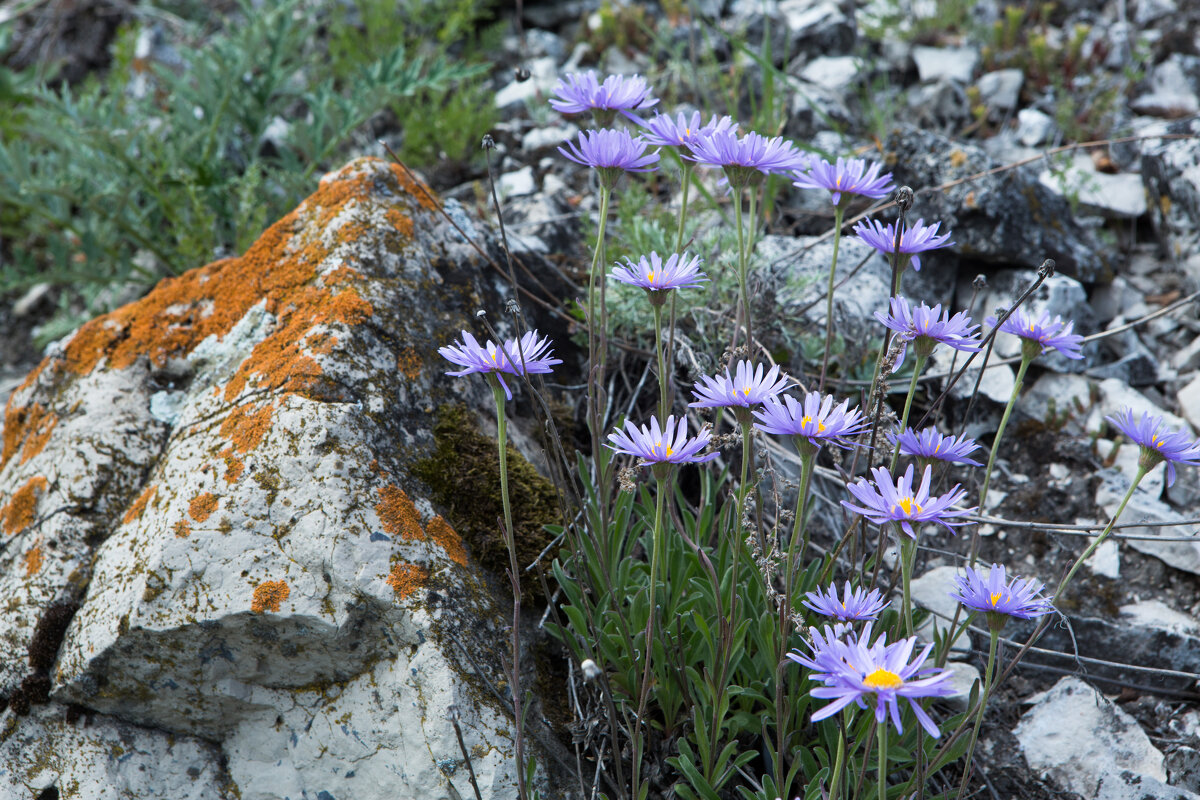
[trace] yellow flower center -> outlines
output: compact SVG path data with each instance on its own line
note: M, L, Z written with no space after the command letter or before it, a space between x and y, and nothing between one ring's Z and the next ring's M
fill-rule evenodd
M654 283L655 279L655 273L653 272L649 272L647 278L648 282L650 283Z
M801 420L802 426L808 426L812 424L814 420L811 416L804 416ZM817 421L817 428L818 432L823 432L826 427L823 423Z
M991 604L994 608L998 606L998 602L1003 596L1002 592L1000 593L994 593L990 595L990 600Z
M871 689L896 689L901 687L904 683L903 679L895 673L880 667L864 678L863 682L865 686Z
M741 390L744 396L748 397L751 391L750 387L747 387Z
M661 441L655 443L654 447L651 451L657 453L660 449L665 449L665 456L668 457L673 455L673 449L668 446L664 448Z
M922 509L920 505L916 503L914 497L907 497L899 500L898 504L907 516L912 516L915 508L916 513L920 513Z

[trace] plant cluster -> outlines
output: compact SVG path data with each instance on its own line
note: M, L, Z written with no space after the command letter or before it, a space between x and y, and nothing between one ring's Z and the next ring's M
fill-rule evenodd
M1139 468L1120 507L1047 595L1040 580L1013 576L1003 565L977 566L979 508L984 507L1004 433L1030 364L1048 350L1081 359L1083 341L1068 320L1028 315L1022 305L1037 283L981 329L963 312L914 303L903 296L903 276L925 251L950 245L951 232L907 218L913 195L906 186L895 192L900 218L886 225L870 219L856 227L857 236L892 262L891 304L876 314L884 330L869 391L852 398L830 376L828 346L808 382L788 377L762 357L746 275L763 221L759 214L769 175L827 194L835 213L825 341L832 339L832 300L844 209L852 195L883 199L894 189L879 165L854 159L816 160L785 139L741 130L730 117L647 114L659 102L643 78L586 74L561 79L551 104L566 114L591 114L597 126L560 148L562 156L592 169L600 208L584 312L588 342L587 418L592 456L569 465L557 447L567 507L552 573L562 598L550 608L551 626L588 688L579 687L594 735L577 739L594 766L578 777L583 795L619 798L868 798L908 797L945 782L959 764L960 784L936 795L963 798L987 701L1020 657L1037 640L1084 560L1108 537L1138 484L1156 465L1200 464L1200 445L1149 416L1120 415L1108 421L1142 449ZM724 368L699 379L686 403L675 370L676 312L707 282L702 259L686 251L689 189L702 169L718 173L732 209L731 263L737 271L736 317L719 333L728 344ZM909 425L912 402L929 357L941 346L961 352L965 362L948 377L955 382L999 334L1021 343L1015 385L983 466L971 457L981 446L959 433ZM519 309L513 309L517 337L481 344L468 332L442 354L461 368L450 375L483 374L493 388L514 602L511 662L519 797L536 795L522 746L528 696L520 689L519 581L504 463L506 409L513 380L540 399L537 377L556 365L547 340L524 328ZM616 261L607 255L605 230L619 182L663 168L665 151L678 166L681 200L672 250ZM607 396L609 281L632 287L650 310L658 391L632 403L635 416L617 417ZM920 547L969 529L973 543L952 596L961 604L947 634L917 650L920 621L909 590ZM976 623L990 642L985 671L962 713L948 714L935 700L950 693L945 661L950 645ZM914 363L897 434L884 429L886 385L911 349ZM1040 621L1019 652L1003 657L1000 634L1011 618ZM947 487L949 472L969 467L978 482ZM840 529L815 510L822 504L845 510ZM713 425L691 416L698 409L716 415Z
M119 303L125 285L148 286L164 276L246 249L270 221L280 218L309 192L315 177L347 156L366 122L391 113L405 133L400 153L422 163L465 158L494 119L490 104L477 102L484 70L478 50L462 50L463 31L476 27L487 5L481 0L457 0L448 11L441 3L419 2L403 13L386 0L336 4L325 18L303 9L300 0L275 0L267 3L241 2L236 20L171 65L154 60L143 51L157 30L150 23L127 25L116 41L112 69L77 86L51 87L33 71L0 70L0 238L4 243L0 293L47 281L63 287L63 313L41 333L43 341L63 335L85 317ZM199 19L185 26L185 37L201 37Z

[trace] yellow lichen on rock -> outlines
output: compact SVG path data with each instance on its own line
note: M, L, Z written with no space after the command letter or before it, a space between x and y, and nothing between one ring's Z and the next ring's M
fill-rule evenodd
M36 517L36 506L47 486L47 479L41 475L31 478L16 491L9 502L0 507L0 524L6 534L13 535L23 530L33 523Z
M418 565L402 562L398 562L392 568L386 580L400 599L406 599L425 584L429 574L427 569Z
M31 577L37 573L42 567L44 560L44 555L40 545L36 545L24 554L24 558L26 573L26 577Z
M441 515L437 515L426 525L426 530L430 538L444 549L452 561L462 566L467 566L468 557L466 549L460 536L453 528Z
M122 520L123 524L128 524L133 521L140 518L146 507L156 495L157 488L154 484L146 487L136 500L126 511Z
M37 403L19 407L12 405L11 401L5 412L5 422L3 428L3 443L0 452L0 470L20 451L20 465L25 463L42 451L58 421L57 416Z
M219 498L215 495L211 493L203 493L192 499L189 505L189 516L197 522L205 522L217 508L219 503Z
M251 606L251 610L256 613L263 613L267 611L280 612L282 602L287 600L290 594L290 588L286 582L282 580L277 581L266 581L257 586L254 590Z
M398 536L407 541L425 540L426 536L421 524L420 515L414 503L402 489L393 485L378 487L379 502L374 506L384 531L394 536Z

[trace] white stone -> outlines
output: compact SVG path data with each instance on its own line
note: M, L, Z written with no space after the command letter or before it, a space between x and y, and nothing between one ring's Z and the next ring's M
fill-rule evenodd
M983 74L976 83L980 93L981 99L989 109L993 108L1003 111L1010 111L1016 108L1018 103L1020 90L1023 86L1024 74L1021 69L1003 69Z
M104 800L168 798L175 800L231 800L219 766L220 748L200 739L139 726L101 715L88 715L73 723L66 722L66 707L54 703L34 707L29 715L17 718L10 711L0 716L5 726L14 726L0 738L0 798L36 798L52 786L60 790L60 796ZM164 769L162 764L170 762L173 768Z
M1134 603L1121 606L1120 611L1123 621L1135 626L1162 629L1178 634L1193 635L1200 633L1200 621L1194 617L1172 608L1160 600L1143 600Z
M1078 156L1065 167L1046 168L1039 175L1039 182L1051 191L1059 195L1077 200L1083 211L1100 215L1108 219L1136 219L1147 212L1146 194L1141 175L1130 173L1107 174L1096 170L1091 158L1086 156Z
M1200 795L1176 786L1170 785L1161 780L1127 770L1105 773L1101 778L1095 796L1095 800L1200 800Z
M1110 378L1098 383L1099 399L1094 413L1106 416L1115 416L1126 407L1132 408L1135 420L1139 420L1143 412L1160 417L1168 428L1180 431L1188 431L1185 420L1160 408L1139 392L1118 379ZM1099 430L1099 426L1093 427L1089 423L1088 430Z
M558 62L552 56L528 60L525 65L530 71L530 78L523 82L514 80L497 92L494 101L495 107L502 109L512 106L518 106L528 101L535 101L538 96L547 96L552 93L559 79Z
M1084 563L1093 573L1116 580L1120 574L1120 558L1118 541L1108 538L1099 545L1093 553Z
M1200 430L1200 374L1179 390L1178 399L1182 416L1187 419L1194 429Z
M1056 126L1052 118L1036 109L1026 108L1018 112L1018 127L1017 138L1026 146L1035 147L1048 141L1054 134Z
M970 83L979 61L979 51L972 47L940 48L918 46L913 48L912 57L916 65L920 80L924 82L945 79L962 84Z
M1130 483L1136 477L1140 455L1140 446L1122 437L1121 441L1112 445L1117 448L1112 467L1120 472L1123 480ZM1161 497L1165 482L1165 469L1153 469L1143 477L1138 487L1138 492L1154 498ZM1101 448L1098 441L1098 452L1105 453L1105 449ZM1111 453L1111 447L1106 451Z
M567 124L559 126L545 127L531 129L521 137L521 149L527 153L531 153L544 148L562 146L566 141L575 139L579 131L578 127L572 124Z
M958 568L951 566L939 566L929 570L919 577L912 580L910 586L913 603L932 612L929 620L915 632L924 641L932 641L934 634L942 635L946 634L960 604L949 594L956 589L955 578L962 574ZM961 635L951 646L951 653L967 654L971 649L969 638ZM900 598L895 601L895 608L900 608ZM965 617L965 611L959 617L960 623Z
M1080 406L1085 412L1091 403L1091 390L1095 382L1081 375L1053 373L1044 373L1033 385L1026 390L1015 408L1016 412L1041 421L1048 421L1051 412L1058 415L1068 412L1078 417Z
M1127 545L1143 553L1154 556L1174 568L1200 575L1200 537L1187 538L1189 527L1172 523L1179 523L1186 519L1163 502L1139 491L1132 496L1119 521L1123 523L1146 523L1138 526L1119 529ZM1128 481L1110 479L1102 482L1096 496L1096 501L1109 520L1115 513L1128 487Z
M979 386L979 393L993 402L1004 406L1010 399L1015 382L1015 373L1010 365L999 363L990 363L984 373L983 378ZM979 374L979 369L972 365L950 391L956 399L968 398L974 390L976 380Z
M952 694L939 698L940 701L946 703L954 712L961 713L968 710L971 693L976 684L981 683L981 675L978 669L969 663L956 661L948 661L946 667L951 673L950 685L952 689Z
M502 174L497 181L497 190L501 199L510 197L530 195L536 191L536 182L532 166L526 166L517 171Z
M1200 110L1200 101L1188 78L1183 66L1176 57L1170 56L1154 68L1149 81L1149 91L1135 95L1129 104L1136 112L1171 117L1193 114Z
M850 56L821 56L809 62L802 70L799 76L804 80L832 91L843 91L854 82L862 67L862 61L858 57Z
M1086 797L1096 797L1101 780L1108 775L1116 775L1125 770L1164 783L1167 777L1163 763L1163 754L1156 749L1133 717L1076 677L1069 675L1049 690L1029 699L1034 706L1025 713L1014 732L1029 766L1036 773L1048 778L1061 788Z

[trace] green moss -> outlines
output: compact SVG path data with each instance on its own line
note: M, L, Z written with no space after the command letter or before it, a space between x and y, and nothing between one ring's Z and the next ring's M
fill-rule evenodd
M439 407L434 428L435 448L430 457L415 463L411 471L431 488L433 502L443 510L446 518L465 540L475 558L484 566L498 574L503 574L509 563L508 552L498 524L503 515L498 457L495 439L481 434L469 413L460 404ZM559 520L556 488L509 444L508 450L509 485L519 564L523 568L534 561L553 538L544 527ZM521 587L528 598L541 596L541 583L526 574Z

